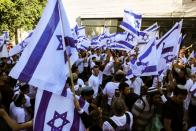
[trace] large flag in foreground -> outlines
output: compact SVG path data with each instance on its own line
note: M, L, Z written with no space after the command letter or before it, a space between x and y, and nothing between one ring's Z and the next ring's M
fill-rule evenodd
M63 3L61 3L61 0L49 0L41 18L32 35L31 40L24 50L17 64L13 68L9 74L14 78L26 82L31 85L35 86L44 90L50 91L54 93L61 94L63 89L65 85L66 79L69 74L68 56L73 64L78 57L78 55L75 46L75 42L72 36L71 30L67 18L66 13L64 9ZM65 41L65 45L63 44Z
M60 96L47 91L44 91L40 89L38 89L36 96L35 108L34 125L34 131L85 131L85 129L77 110L75 109L73 101L74 101L73 95L70 89L67 90L67 93L65 97L64 96ZM77 98L79 99L79 103L81 107L84 111L88 111L88 106L90 105L81 98Z
M159 74L160 74L165 70L166 70L167 67L169 63L170 63L177 57L179 48L180 48L181 40L182 39L181 36L182 20L181 22L177 22L161 39L160 38L157 44L157 49L159 53L160 55L161 53L161 55L158 66ZM163 48L161 46L162 44Z
M157 75L158 73L157 67L159 59L159 55L157 55L156 43L155 38L153 39L151 39L146 46L145 50L139 54L137 59L135 63L133 64L132 69L134 75L144 76L148 76Z

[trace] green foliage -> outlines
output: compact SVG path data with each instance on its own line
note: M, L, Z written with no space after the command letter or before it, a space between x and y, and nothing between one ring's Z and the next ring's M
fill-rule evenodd
M46 0L7 0L0 0L0 31L2 31L6 30L10 31L12 37L16 29L21 28L25 29L26 30L30 30L34 28L38 21L41 15L46 2Z

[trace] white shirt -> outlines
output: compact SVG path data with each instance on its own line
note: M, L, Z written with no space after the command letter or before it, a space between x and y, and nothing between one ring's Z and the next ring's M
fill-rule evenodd
M187 89L188 93L186 99L184 101L184 107L187 111L191 100L191 93L189 92L190 88L194 85L193 81L190 79L189 78L186 82L185 87Z
M122 65L123 71L126 75L130 69L130 65L125 63Z
M141 92L141 86L145 85L144 84L141 78L139 77L138 77L132 82L129 78L126 82L129 86L130 87L134 89L134 93L138 94L139 96Z
M25 117L25 109L21 107L16 107L13 101L10 105L10 108L9 113L12 119L13 119L18 123L22 123L26 122Z
M193 63L191 66L191 73L192 75L196 74L196 68Z
M76 66L78 67L79 73L82 73L84 70L84 59L83 58L79 58L76 62Z
M122 116L115 116L115 115L110 118L116 123L114 124L117 124L119 126L124 126L126 123L126 115L125 114ZM114 128L108 123L110 122L105 121L103 124L103 128L102 126L103 130L104 131L114 131ZM130 118L130 129L132 129L133 121L133 116L130 112L126 112L129 114Z
M100 84L99 81L99 77L92 74L88 81L89 86L93 88L94 92L93 98L95 98L96 97L98 93L99 85Z
M103 94L106 95L107 93L108 97L108 105L111 105L112 99L115 94L115 89L118 89L120 83L118 82L108 82L105 87L103 91Z
M103 75L104 74L108 76L110 76L114 69L113 68L113 62L108 62L105 67L103 71Z

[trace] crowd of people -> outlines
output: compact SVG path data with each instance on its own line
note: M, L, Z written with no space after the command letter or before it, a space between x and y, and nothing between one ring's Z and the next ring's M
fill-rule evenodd
M89 108L89 112L85 112L81 107L77 99L74 99L75 108L77 109L83 123L88 131L159 131L184 131L193 129L194 131L196 128L196 57L188 57L187 50L183 47L179 53L179 57L177 58L170 64L168 69L161 76L138 76L134 74L127 76L127 74L131 69L130 63L137 58L137 49L135 52L129 53L125 51L120 51L107 49L105 50L99 49L79 50L79 59L72 65L73 86L70 78L67 79L66 83L70 88L74 88L76 95L80 96L90 104ZM1 58L0 69L0 131L19 130L32 130L32 122L34 114L35 97L37 88L20 81L15 80L8 76L10 70L17 62L19 56L15 55L12 59L5 58Z

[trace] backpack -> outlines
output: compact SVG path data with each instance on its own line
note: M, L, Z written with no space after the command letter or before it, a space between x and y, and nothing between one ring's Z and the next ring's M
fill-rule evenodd
M122 126L118 126L112 119L107 120L112 127L113 127L115 131L131 131L130 124L130 117L128 113L125 113L126 117L126 124Z

